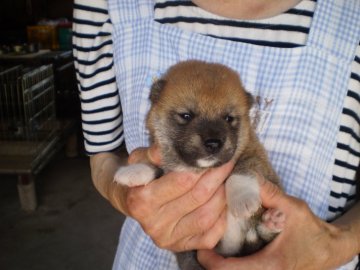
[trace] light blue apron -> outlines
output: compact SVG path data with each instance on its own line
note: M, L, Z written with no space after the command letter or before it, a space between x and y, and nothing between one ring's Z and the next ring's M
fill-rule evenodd
M268 151L272 164L280 177L287 193L305 200L316 215L323 219L329 219L328 206L339 123L350 76L350 68L360 36L360 0L318 0L306 46L288 49L260 46L218 39L182 30L173 26L160 24L153 20L153 0L109 0L109 10L114 29L113 39L116 74L123 109L125 140L129 152L138 147L148 145L148 134L144 122L149 106L149 91L153 80L160 76L170 66L181 60L196 59L224 64L238 71L246 89L265 103L271 100L266 108L262 107L264 117L258 135ZM128 218L124 225L114 269L165 269L176 269L174 258L169 252L156 248L135 221ZM353 265L340 269L354 269Z

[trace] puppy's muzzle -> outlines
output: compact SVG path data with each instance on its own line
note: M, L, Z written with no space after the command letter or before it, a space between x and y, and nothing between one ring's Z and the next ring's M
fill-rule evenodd
M204 142L204 146L207 152L207 153L211 154L215 154L219 152L223 146L224 142L223 144L222 140L215 138L209 138L211 139L206 139Z

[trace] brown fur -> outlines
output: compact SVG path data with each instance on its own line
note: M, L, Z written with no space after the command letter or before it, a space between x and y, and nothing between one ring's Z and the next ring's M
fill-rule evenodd
M175 124L174 122L175 114L179 112L193 112L201 117L206 116L205 120L214 121L227 115L231 115L236 118L233 123L224 129L222 133L228 133L231 127L240 129L235 131L237 139L236 148L231 158L235 160L239 159L243 162L238 162L237 171L253 169L251 170L264 172L264 176L278 183L276 175L268 161L267 155L263 147L259 142L251 126L249 115L249 111L252 105L252 98L250 94L246 92L242 85L237 73L225 66L218 64L214 64L193 60L179 63L171 67L165 75L158 81L154 83L150 97L153 104L147 118L147 126L150 132L152 142L160 146L165 156L170 155L170 159L164 158L165 161L171 163L170 167L178 167L178 165L184 162L175 158L177 162L170 162L175 153L168 153L173 151L168 144L169 139L179 139L174 129ZM181 147L186 147L187 143L183 143ZM197 132L191 130L192 135ZM229 160L224 160L223 163L227 162ZM198 169L195 165L193 169Z
M249 112L252 105L252 96L245 91L236 72L223 65L202 62L193 60L179 63L171 67L163 77L153 84L150 96L152 104L147 120L147 126L150 132L152 142L159 146L163 157L163 170L168 171L172 170L179 171L186 170L197 171L222 165L232 159L236 162L233 173L237 175L254 176L255 172L261 173L266 178L279 185L278 179L268 160L266 152L258 140L250 123ZM275 234L266 234L260 240L245 242L243 249L239 250L242 254L252 252L258 249L266 242L272 239ZM181 269L202 269L194 260L194 253L181 253L178 257ZM255 228L260 221L263 208L252 213L252 217L248 218L247 229Z

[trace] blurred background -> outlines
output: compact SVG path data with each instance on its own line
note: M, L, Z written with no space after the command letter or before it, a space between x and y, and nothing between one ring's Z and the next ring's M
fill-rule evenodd
M72 0L0 0L0 269L110 269L114 255L123 218L94 189L91 182L88 157L84 154L80 122L80 106L72 54L71 50Z

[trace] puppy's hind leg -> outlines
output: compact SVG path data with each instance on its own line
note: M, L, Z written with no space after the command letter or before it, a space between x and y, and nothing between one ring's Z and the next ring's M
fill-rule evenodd
M228 211L227 214L227 227L225 232L222 238L219 242L216 247L216 252L225 257L237 255L240 253L245 240L245 233L247 228L246 221L235 217Z
M259 193L259 186L255 176L243 174L232 174L227 180L225 185L228 208L227 221L227 228L223 237L217 247L217 251L224 256L230 256L240 253L245 240L246 234L248 230L248 222L253 214L257 212L261 205Z
M281 210L275 209L267 209L263 214L261 218L261 220L257 227L257 231L260 237L267 242L271 241L278 234L282 231L285 225L285 214L280 211Z
M231 213L234 217L247 219L257 212L261 207L260 192L260 188L258 183L256 177L250 174L232 174L227 180L225 184L227 201L228 206Z

